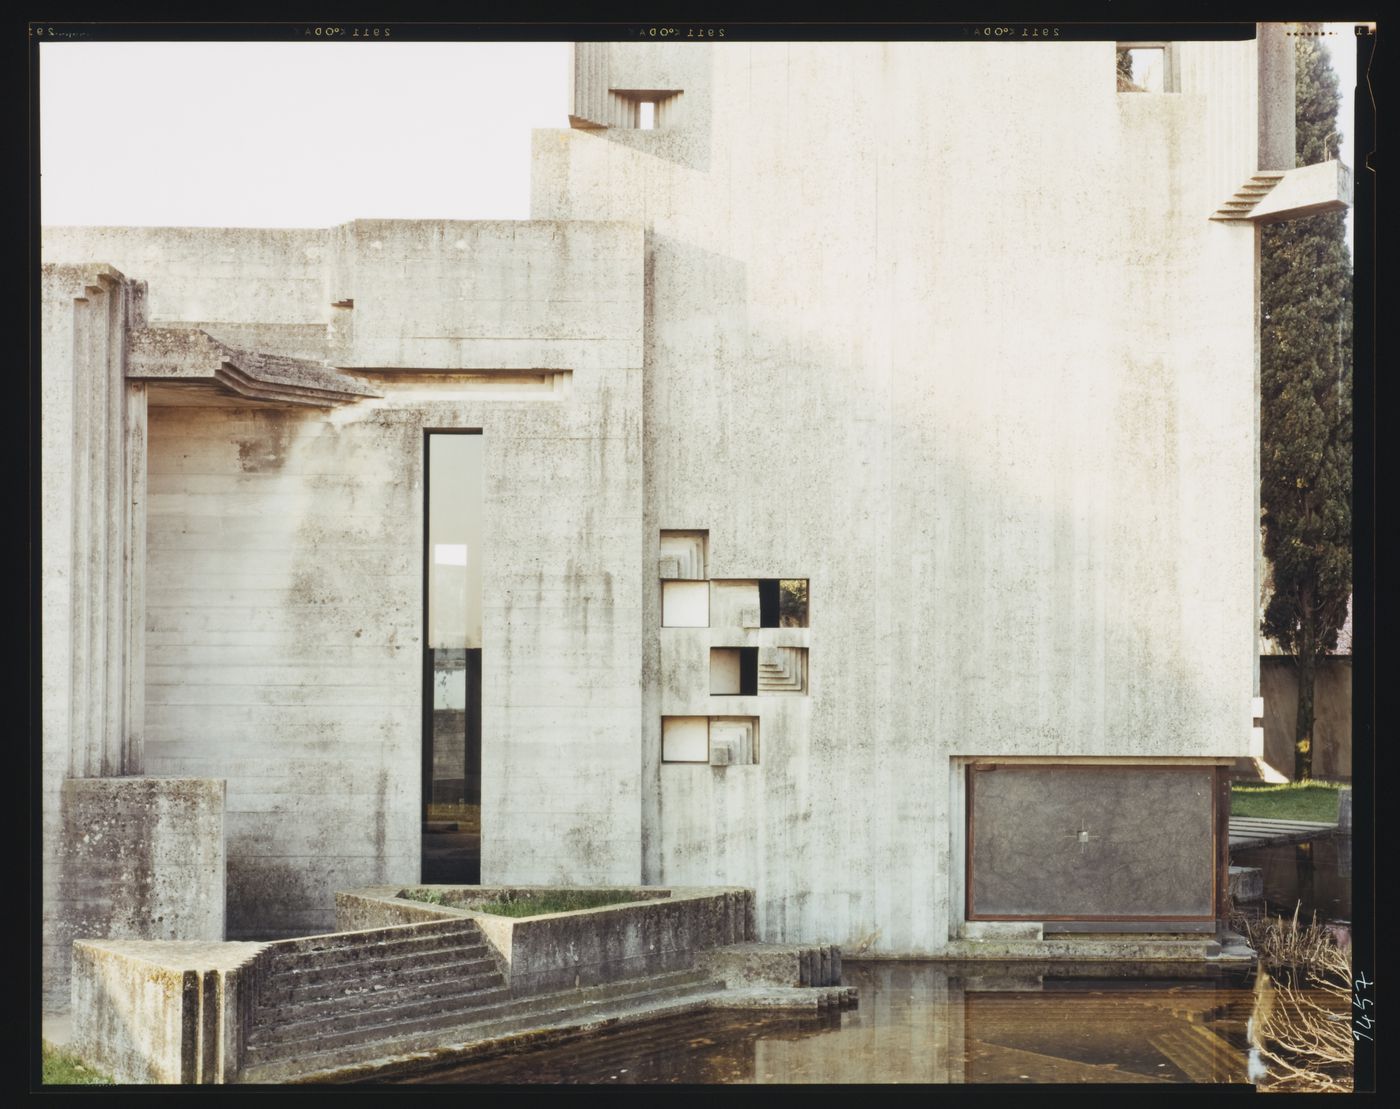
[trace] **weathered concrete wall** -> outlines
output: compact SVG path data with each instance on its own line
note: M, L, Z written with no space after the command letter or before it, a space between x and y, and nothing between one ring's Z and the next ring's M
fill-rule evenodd
M659 719L672 702L666 654L688 631L658 628L659 589L645 589L644 876L647 881L754 885L761 936L768 941L838 942L886 953L934 953L945 945L959 910L949 894L953 754L1244 755L1249 740L1253 629L1254 432L1253 232L1207 220L1231 167L1251 161L1254 116L1235 134L1209 115L1210 94L1115 94L1113 44L912 44L619 46L608 58L610 84L629 88L628 63L648 72L707 53L710 139L704 166L674 156L674 133L625 131L537 132L532 215L538 218L637 219L647 226L646 567L654 567L660 528L709 528L710 577L809 577L809 698L756 698L764 723L757 767L659 766ZM1230 60L1246 72L1254 45L1243 43Z
M1350 657L1335 656L1323 659L1314 675L1313 775L1317 778L1351 780L1352 706L1352 661ZM1293 774L1298 690L1296 670L1291 658L1264 655L1261 659L1261 693L1264 699L1264 761L1291 778Z
M336 228L330 301L353 302L353 309L333 309L331 358L338 366L376 369L592 369L636 365L644 310L640 292L642 257L640 232L624 225L522 221L369 221L358 221Z
M324 229L240 229L113 227L48 227L43 230L42 249L45 262L105 261L126 273L139 276L152 287L146 309L153 325L183 322L200 325L213 336L232 345L298 357L325 357L326 325L331 311L328 294L332 231Z
M419 877L423 429L482 428L485 444L486 567L483 684L483 876L521 881L635 881L640 869L638 800L641 637L640 374L643 300L641 231L628 225L364 222L322 233L79 228L49 231L45 249L60 257L123 256L158 290L151 313L165 323L196 323L232 344L262 336L276 347L278 327L301 343L316 327L339 364L378 368L385 397L329 411L253 407L213 394L152 389L146 679L149 772L228 778L229 935L264 938L327 928L335 889Z
M54 890L45 898L44 974L46 1010L66 1009L69 998L69 969L74 939L223 940L225 919L224 795L222 782L173 778L113 777L66 779L62 784L57 807L62 823L46 865L46 878L52 870Z

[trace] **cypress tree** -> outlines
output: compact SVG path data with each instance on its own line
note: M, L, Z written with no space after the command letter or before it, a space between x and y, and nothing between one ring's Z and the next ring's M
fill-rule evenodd
M1314 680L1318 660L1336 648L1338 632L1345 620L1352 583L1351 534L1352 455L1351 262L1346 244L1345 212L1332 212L1263 227L1261 243L1261 500L1264 553L1270 564L1273 590L1260 629L1294 659L1299 691L1295 730L1294 778L1299 781L1312 777ZM1336 157L1339 142L1338 79L1316 37L1297 38L1297 164L1303 166Z

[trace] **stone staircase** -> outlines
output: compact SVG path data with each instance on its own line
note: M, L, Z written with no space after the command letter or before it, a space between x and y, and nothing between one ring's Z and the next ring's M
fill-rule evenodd
M250 1042L238 1081L260 1083L299 1081L350 1081L369 1073L380 1076L392 1071L427 1066L445 1057L469 1057L471 1044L478 1043L484 1048L513 1033L544 1033L551 1030L620 1021L644 1011L650 1019L708 1007L722 986L700 971L679 971L595 986L511 999L507 991L479 991L473 1004L455 1000L434 1011L433 1002L352 1013L336 1018L337 1023L310 1037L279 1026L273 1038Z
M740 945L740 962L755 958L750 949L793 964L788 975L802 990L727 981L717 966L704 965L575 988L516 996L475 921L450 919L295 939L269 944L250 966L249 1002L242 1012L243 1037L235 1081L246 1083L341 1081L420 1069L493 1051L503 1037L523 1037L531 1042L576 1034L581 1029L703 1011L717 1006L750 1009L774 1007L819 1014L855 1005L855 990L838 986L834 949Z
M446 921L438 923L318 936L272 944L259 958L252 1004L244 1039L243 1069L257 1071L318 1054L375 1043L378 1039L465 1022L472 1012L509 998L509 991L500 967L472 921Z
M1268 195L1284 176L1283 171L1272 171L1260 170L1254 174L1227 200L1208 218L1215 221L1239 221L1248 220L1253 210L1263 198Z

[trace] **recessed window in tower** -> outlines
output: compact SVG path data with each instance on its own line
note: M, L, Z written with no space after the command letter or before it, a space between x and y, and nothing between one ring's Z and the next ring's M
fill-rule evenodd
M638 128L644 130L654 129L656 105L654 101L645 100L640 102L638 106L639 110Z
M423 826L421 880L427 882L480 883L482 568L482 436L470 433L434 432L427 435L427 460L425 540L425 606L423 726Z

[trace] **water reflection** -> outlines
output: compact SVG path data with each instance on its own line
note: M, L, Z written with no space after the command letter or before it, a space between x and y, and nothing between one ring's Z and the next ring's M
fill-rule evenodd
M1251 979L1210 968L1190 968L874 962L846 964L845 983L860 988L860 1008L822 1018L782 1019L751 1013L716 1013L665 1020L590 1036L567 1045L478 1062L410 1080L435 1083L1133 1083L1240 1083L1250 1081L1249 1022L1257 1001Z
M1268 912L1290 915L1301 901L1300 917L1306 921L1316 912L1319 921L1349 921L1351 913L1351 835L1332 834L1301 843L1233 850L1230 857L1233 865L1260 868L1263 880L1263 900Z

